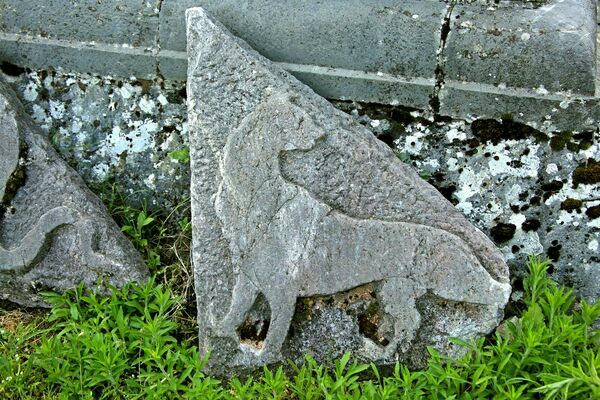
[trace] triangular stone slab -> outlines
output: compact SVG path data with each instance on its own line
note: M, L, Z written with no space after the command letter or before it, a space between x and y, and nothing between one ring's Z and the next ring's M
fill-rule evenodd
M27 116L15 95L5 82L0 82L0 298L26 306L45 306L38 292L46 290L64 291L82 282L92 288L100 280L118 286L132 280L140 280L148 277L148 271L139 254L130 242L125 238L100 201L85 185L82 179L54 151L39 127Z
M187 11L189 68L188 89L192 175L193 251L201 351L212 354L208 367L213 374L227 375L290 359L300 362L306 352L324 362L350 351L361 360L387 366L401 360L417 367L427 358L426 346L433 345L447 355L456 351L448 337L467 339L490 332L498 323L509 297L508 270L499 251L483 233L467 222L463 215L367 130L245 44L199 8Z

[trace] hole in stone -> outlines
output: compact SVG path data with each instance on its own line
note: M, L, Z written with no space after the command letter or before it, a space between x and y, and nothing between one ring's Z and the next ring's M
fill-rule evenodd
M518 291L523 291L524 289L523 281L522 278L519 277L514 280L512 284L513 288L513 290Z
M0 65L0 70L7 75L15 77L20 75L27 71L23 68L13 64L5 62L1 62Z
M389 344L389 340L379 333L379 326L382 320L382 317L379 302L375 301L374 300L364 312L357 315L359 326L359 332L366 337L379 344L380 345L385 346Z
M388 147L393 148L395 147L395 142L398 138L398 136L390 132L386 132L388 133L383 133L376 136L379 140L385 143Z
M254 348L260 350L264 347L264 344L270 324L270 309L267 301L263 294L259 294L246 319L238 329L241 343Z
M187 99L187 89L185 85L183 88L178 91L178 95L183 99Z

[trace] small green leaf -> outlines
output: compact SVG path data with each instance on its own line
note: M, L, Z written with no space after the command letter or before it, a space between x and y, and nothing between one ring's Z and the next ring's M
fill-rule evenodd
M190 160L189 147L185 147L185 148L172 151L168 153L168 156L172 159L176 161L184 164L189 163Z
M141 211L138 215L137 221L137 225L139 230L144 227L148 225L154 221L154 218L146 216L145 212Z
M76 321L79 320L79 312L76 304L71 304L70 309L70 314L72 319Z
M397 151L396 154L399 160L405 163L410 163L411 159L410 153L406 152Z

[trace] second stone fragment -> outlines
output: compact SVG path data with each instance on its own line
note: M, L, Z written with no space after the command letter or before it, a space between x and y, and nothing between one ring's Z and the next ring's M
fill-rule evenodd
M9 85L0 78L0 299L31 307L48 306L39 292L51 290L62 292L83 283L88 288L96 287L101 282L120 287L131 281L142 281L148 277L149 272L138 252L122 233L101 202L85 185L82 179L56 153L43 132L27 114Z

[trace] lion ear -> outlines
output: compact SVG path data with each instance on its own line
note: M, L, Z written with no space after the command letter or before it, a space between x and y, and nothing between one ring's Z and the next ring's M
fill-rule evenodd
M302 108L295 104L294 97L286 95L277 95L269 98L263 105L266 115L270 115L272 119L269 124L269 130L280 138L281 150L288 151L298 150L302 151L306 151L314 148L318 141L326 139L326 132L319 126L314 121L310 114Z

